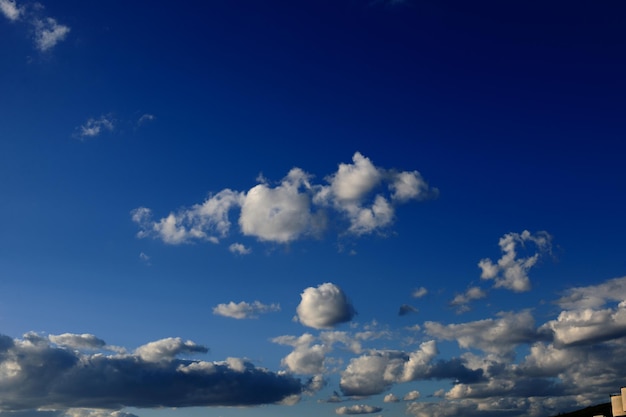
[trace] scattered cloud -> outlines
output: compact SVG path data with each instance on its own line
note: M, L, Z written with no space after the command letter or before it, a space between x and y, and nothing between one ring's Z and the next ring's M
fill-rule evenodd
M240 243L234 243L229 246L229 251L236 254L243 255L249 254L253 251L251 249Z
M405 401L413 401L419 399L421 395L419 391L414 390L409 392L403 397L404 402Z
M180 338L169 338L149 343L138 348L131 354L106 355L100 352L89 353L79 349L84 346L90 351L97 346L103 347L100 339L91 335L61 335L47 338L29 332L21 340L0 335L0 371L3 379L0 385L0 410L15 412L41 409L62 410L82 416L85 411L66 411L73 409L98 409L119 410L125 407L151 408L160 407L217 406L242 406L275 403L302 392L302 386L299 381L286 374L277 374L255 366L242 359L230 358L222 362L209 362L176 358L180 353L206 353L207 348L190 341L183 342ZM137 389L137 381L141 381L142 390ZM54 346L49 340L56 340Z
M425 296L428 292L428 291L425 287L422 287L415 289L412 294L412 297L415 298L421 298Z
M15 0L0 0L0 13L13 22L21 21L31 26L33 33L33 38L36 48L41 52L47 52L67 37L71 29L67 26L59 23L56 19L43 15L41 11L45 8L40 3L36 3L32 7L19 6Z
M486 258L481 260L478 265L482 271L481 278L487 280L495 280L494 287L508 289L517 292L529 291L531 287L528 272L537 262L542 255L551 252L552 242L552 236L543 230L532 235L529 231L525 230L520 234L516 233L509 233L503 236L499 241L499 245L503 255L495 264L491 259ZM518 248L524 248L527 244L531 244L535 246L537 252L527 257L518 257Z
M80 139L91 138L95 137L99 135L105 130L109 131L113 131L114 127L114 123L110 116L103 115L98 118L89 118L85 124L81 125L76 129L75 136Z
M49 335L48 338L51 342L61 347L68 347L76 349L102 349L106 344L104 341L91 334L74 334L66 333L59 335Z
M216 242L230 233L229 211L236 208L240 209L237 221L241 233L265 242L287 243L307 237L318 237L325 231L330 220L341 222L345 218L348 223L345 233L358 236L380 231L391 225L395 216L395 206L413 200L423 200L436 197L438 191L429 187L417 171L403 171L389 170L377 167L367 158L357 152L353 155L353 164L340 164L336 173L326 177L327 185L313 184L313 176L299 168L294 168L277 184L271 184L263 177L258 178L259 184L244 192L227 189L210 196L204 203L185 208L158 220L152 220L151 210L142 206L132 211L133 220L138 224L140 231L136 236L158 238L169 244L179 244L197 240L208 240ZM337 219L331 216L334 212L340 214Z
M400 306L398 314L401 316L407 315L411 313L415 313L418 312L418 309L412 306L405 304L404 304Z
M43 19L35 19L33 22L35 29L35 42L37 49L43 52L47 51L55 46L59 42L65 39L67 35L70 31L69 27L58 23L54 18L47 17Z
M6 18L10 20L15 21L19 19L22 13L22 9L19 8L14 0L0 0L0 11Z
M393 403L401 401L399 399L399 398L392 393L388 393L390 394L385 395L383 401L383 402L388 403Z
M479 381L482 377L482 370L469 370L461 359L433 362L438 353L435 341L429 341L421 344L418 350L409 353L395 350L373 350L366 354L352 359L346 369L341 373L340 388L345 395L366 396L378 394L383 392L396 383L406 382L418 380L439 379L451 379L459 381Z
M479 287L470 287L465 293L461 294L457 294L454 299L450 303L449 305L457 307L457 312L461 313L465 312L469 310L467 304L472 301L484 298L487 296L486 292Z
M150 256L144 253L145 252L140 252L139 257L139 258L142 262L148 266L151 266Z
M335 410L337 414L342 415L346 415L367 414L376 413L382 411L382 408L374 406L360 404L362 405L344 406L340 407Z
M505 312L498 314L498 319L487 319L465 323L444 325L436 322L426 321L424 325L426 333L434 337L444 340L455 340L462 349L479 349L488 353L509 354L519 343L530 343L541 340L545 340L547 336L535 328L535 321L530 311L526 310L519 313Z
M257 318L261 314L272 312L280 311L280 304L275 304L265 305L258 301L254 301L253 303L248 303L243 301L238 303L232 301L227 304L220 304L213 308L213 314L238 319L248 319Z
M139 117L138 121L137 119L137 124L140 126L146 123L156 120L156 116L155 115L146 113Z
M305 289L301 295L301 301L297 308L297 318L303 325L318 329L324 329L333 327L338 324L350 321L356 313L354 308L343 291L337 285L330 283L325 283L315 287L310 287Z

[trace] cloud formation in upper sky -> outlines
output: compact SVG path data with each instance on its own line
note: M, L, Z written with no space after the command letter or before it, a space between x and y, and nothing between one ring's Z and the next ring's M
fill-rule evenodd
M36 3L34 7L27 8L23 6L18 6L15 0L0 0L0 12L8 19L12 21L24 21L32 27L34 35L33 39L36 47L39 51L44 52L49 51L58 43L66 38L70 31L70 27L59 23L56 19L46 16L42 16L43 5Z
M532 235L529 231L525 230L521 234L515 233L509 233L503 236L499 241L499 245L503 255L495 264L491 259L486 258L481 260L478 265L482 271L481 278L487 280L495 280L494 287L508 289L517 292L529 291L532 287L528 276L528 272L537 262L542 254L551 253L552 243L552 236L543 230ZM537 252L527 257L518 257L518 248L524 248L527 244L531 244L535 246Z
M278 402L303 391L299 381L285 374L277 374L255 366L243 359L229 358L222 362L210 362L177 358L180 354L208 352L206 347L178 338L163 339L138 347L133 354L122 353L107 355L100 352L86 353L83 349L106 348L103 341L91 335L65 334L46 338L34 333L28 333L21 339L14 339L0 334L0 411L20 411L40 409L63 410L74 408L93 408L117 410L127 406L145 408L203 406L245 406Z
M325 231L330 221L346 222L345 233L357 236L382 231L393 223L395 216L395 207L411 200L423 200L436 197L438 191L427 184L419 172L389 170L377 167L366 157L356 151L352 164L339 164L338 171L326 178L327 184L313 184L311 175L299 168L292 168L279 184L272 185L262 178L259 184L246 191L236 191L225 189L211 195L202 203L174 212L158 220L154 220L150 209L145 207L136 208L131 212L133 221L139 225L138 238L149 237L160 239L165 243L178 244L204 239L215 243L229 235L231 225L229 214L232 209L239 208L238 224L242 234L262 241L286 243L308 236L319 236ZM339 220L329 216L333 213L339 214Z
M10 20L14 21L19 19L22 11L17 5L14 0L0 0L0 10L4 16Z
M105 130L112 131L114 128L114 122L110 116L103 115L98 118L90 118L82 125L77 128L75 133L76 137L82 139L95 137L101 134Z

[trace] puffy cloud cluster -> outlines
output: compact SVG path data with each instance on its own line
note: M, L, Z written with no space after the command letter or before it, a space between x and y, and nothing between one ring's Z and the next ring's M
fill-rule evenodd
M503 236L499 241L499 245L502 252L502 257L495 263L490 259L486 258L481 260L478 264L482 271L481 278L487 280L495 280L495 288L503 288L518 292L530 291L531 286L528 271L534 266L542 255L551 251L551 245L552 237L547 232L543 231L532 234L525 229L521 234L515 233L509 233ZM524 247L528 244L533 244L536 248L536 252L530 256L524 257L518 257L518 250L520 246Z
M429 321L424 323L426 333L434 337L445 340L455 340L462 349L477 348L489 353L508 354L518 345L522 343L528 343L547 338L535 326L535 321L530 311L526 310L519 313L500 313L498 319L487 319L465 323L444 325Z
M27 8L23 6L18 6L15 0L0 0L0 13L8 19L12 21L24 21L31 26L34 37L35 46L39 51L44 52L49 50L54 47L57 43L65 39L70 31L70 27L58 23L56 19L50 17L42 16L40 11L44 9L40 3L36 3L36 7Z
M347 406L343 406L336 409L336 414L343 415L368 414L375 413L382 411L382 408L374 406L369 405L359 404L360 405Z
M179 244L197 240L207 240L215 242L228 235L230 228L229 213L231 209L240 208L238 224L242 234L263 241L286 243L309 236L319 236L326 228L329 221L329 213L337 212L348 221L347 233L355 235L369 234L388 227L395 218L395 206L413 200L422 200L436 196L437 190L429 187L419 172L388 170L376 166L367 158L356 151L352 164L339 164L338 171L326 178L327 184L313 184L311 175L299 168L293 168L280 183L273 185L262 179L259 184L243 193L226 189L208 197L203 203L178 211L158 220L153 220L151 210L142 206L132 211L132 219L141 227L137 237L151 237L158 238L169 244Z
M0 412L25 412L38 409L59 410L70 416L97 416L96 412L70 410L75 409L101 409L113 411L128 407L150 408L154 407L223 406L253 405L278 402L303 391L299 381L287 375L273 373L241 359L231 358L223 362L209 362L176 358L182 353L206 352L208 348L177 338L170 338L149 343L136 349L134 353L107 355L101 352L89 353L76 348L107 348L96 336L67 334L45 337L29 332L19 340L0 334Z
M301 295L301 301L297 308L297 318L303 325L318 329L323 329L330 328L338 324L350 321L356 313L354 308L341 288L334 284L330 283L325 283L315 287L310 287L305 289Z
M253 303L248 303L243 301L239 303L235 303L231 301L227 304L220 304L213 308L213 312L214 314L237 319L243 319L258 318L259 314L262 314L270 312L280 311L280 305L275 303L267 305L255 300Z
M421 344L418 350L409 353L401 351L389 350L373 350L366 354L352 359L341 375L340 386L342 391L345 395L366 396L382 393L396 383L430 379L453 379L467 381L476 381L482 379L482 371L470 371L461 360L455 359L444 361L432 362L438 353L435 341L429 341Z

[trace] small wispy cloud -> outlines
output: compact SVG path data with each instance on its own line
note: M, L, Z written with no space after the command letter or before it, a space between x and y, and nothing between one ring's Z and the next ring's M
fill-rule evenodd
M104 131L113 131L115 126L111 116L102 115L98 118L92 118L88 119L85 123L77 128L74 136L80 139L91 138L95 137L99 135Z
M150 114L146 113L139 117L138 121L137 119L137 124L140 126L144 124L155 120L156 118L157 117L152 114Z
M280 311L280 304L271 304L267 305L255 300L253 303L242 302L238 303L232 301L226 304L220 304L213 308L213 314L236 319L248 319L257 318L261 314Z
M55 46L59 42L65 39L70 30L68 26L60 24L53 18L48 17L43 19L36 19L32 22L35 28L35 42L37 49L43 52L47 51Z
M30 25L33 34L33 38L36 49L42 52L47 52L67 37L71 30L69 26L60 23L54 18L43 15L44 6L38 3L31 7L19 6L15 0L0 0L0 13L13 22L20 21L27 25Z
M229 246L229 251L236 254L242 255L246 255L251 253L252 251L251 249L240 243L234 243Z
M416 298L420 298L424 296L428 293L428 291L425 287L422 287L415 289L412 294L412 297Z

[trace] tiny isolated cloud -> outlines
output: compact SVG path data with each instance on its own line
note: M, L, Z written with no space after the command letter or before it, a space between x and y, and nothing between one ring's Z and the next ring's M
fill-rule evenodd
M318 329L323 329L330 328L342 323L352 320L356 312L343 290L333 283L325 283L315 287L310 287L305 289L301 295L301 301L297 308L297 318L303 325Z
M415 298L421 298L425 296L428 292L428 290L424 287L419 287L412 292L412 297Z
M340 407L335 410L336 414L343 415L369 414L376 413L382 411L381 407L374 406L361 404L350 406L344 406Z
M499 246L502 253L502 257L495 262L488 258L481 259L477 266L482 270L481 279L488 280L494 280L494 287L507 289L517 292L523 292L531 290L531 285L528 273L530 269L536 265L542 255L551 253L552 247L552 236L544 231L540 231L534 234L525 229L522 233L509 233L504 235L499 241ZM518 250L527 248L527 246L534 246L535 250L534 253L526 257L522 257L518 256Z
M403 316L407 315L411 313L417 313L418 311L418 309L410 305L404 304L400 306L399 310L398 315Z
M408 392L403 398L404 401L413 401L420 398L421 395L419 391L415 390Z
M260 314L264 314L266 313L280 311L280 304L271 304L267 305L257 301L249 303L243 301L238 303L232 301L224 304L219 304L213 308L213 314L236 319L247 319L258 318Z
M393 403L398 402L400 401L398 397L392 393L385 395L383 401L386 403Z
M114 127L114 123L111 116L102 115L98 118L90 118L82 125L77 128L74 136L80 139L92 138L98 136L104 131L113 131Z
M155 116L152 114L146 113L139 117L138 121L137 119L137 124L140 126L149 122L156 120L156 116Z
M8 20L15 21L19 19L22 13L22 9L18 7L14 0L0 0L0 11Z
M229 246L229 252L241 255L246 255L251 253L252 251L250 248L240 243L234 243Z

